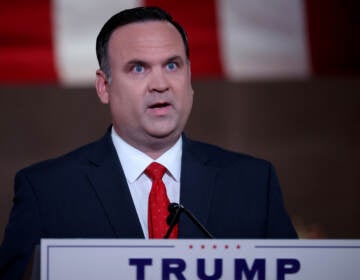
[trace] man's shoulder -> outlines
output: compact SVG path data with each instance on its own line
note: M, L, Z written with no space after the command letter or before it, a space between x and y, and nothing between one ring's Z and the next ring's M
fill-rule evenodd
M84 145L77 148L71 151L61 155L57 157L47 159L30 165L20 170L17 174L44 174L48 173L66 171L71 169L80 168L89 164L93 158L97 158L101 157L101 151L103 151L107 141L107 135L97 140Z
M185 142L189 153L196 157L203 159L208 164L213 165L217 167L221 167L228 168L228 167L242 165L250 167L263 167L267 168L271 165L269 161L244 153L229 150L216 145L194 140L186 139Z

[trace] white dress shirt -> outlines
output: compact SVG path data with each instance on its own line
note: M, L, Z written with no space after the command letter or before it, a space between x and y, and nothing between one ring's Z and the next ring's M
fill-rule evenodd
M152 162L156 161L166 167L167 171L163 177L163 181L166 187L167 194L170 202L175 202L179 203L180 199L180 179L181 167L182 145L182 138L180 137L179 139L171 148L158 158L154 160L144 153L125 142L116 132L112 127L111 137L124 172L137 213L145 238L148 238L148 199L152 184L151 179L143 172Z

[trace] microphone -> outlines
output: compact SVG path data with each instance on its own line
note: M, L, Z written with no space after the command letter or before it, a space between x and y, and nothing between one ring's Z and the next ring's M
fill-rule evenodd
M164 238L167 239L170 235L173 229L178 222L181 213L184 212L190 219L209 239L213 239L214 238L212 234L206 230L206 229L194 215L181 204L179 203L170 203L168 207L169 212L169 216L167 218L167 223L169 226L169 228Z
M170 203L168 207L169 214L166 220L166 221L169 226L169 227L165 236L163 237L166 239L168 239L173 229L178 222L179 220L180 214L183 210L181 205L177 203Z

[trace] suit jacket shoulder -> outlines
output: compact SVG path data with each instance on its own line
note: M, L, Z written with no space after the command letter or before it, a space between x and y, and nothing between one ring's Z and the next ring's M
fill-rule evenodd
M15 180L15 191L14 202L11 212L9 222L6 228L3 242L0 247L0 279L20 279L33 251L34 246L39 243L40 238L144 238L122 169L108 132L105 136L98 141L80 148L63 156L38 163L23 169L17 173Z
M181 199L185 207L189 207L208 227L215 237L220 238L293 238L297 237L295 230L285 210L282 194L275 170L270 162L247 155L226 150L216 146L190 140L184 137L181 185Z
M260 169L269 169L271 165L269 161L262 159L246 154L232 151L222 148L218 146L202 142L191 140L185 137L184 140L184 152L190 156L204 162L204 164L213 166L219 168L230 168L233 166L244 165L244 167Z
M54 173L60 172L63 170L67 172L69 169L76 168L81 168L81 166L87 166L88 164L92 164L96 165L104 159L108 157L114 157L113 151L114 152L110 138L110 134L108 133L98 140L78 148L70 152L55 158L45 160L31 165L25 168L21 169L18 173L23 174L30 174L36 177L39 173L42 176L49 173L50 175Z

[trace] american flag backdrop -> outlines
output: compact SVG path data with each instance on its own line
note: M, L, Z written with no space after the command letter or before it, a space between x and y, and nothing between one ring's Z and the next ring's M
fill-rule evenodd
M360 58L358 53L359 47L358 11L352 1L284 0L161 0L104 0L100 1L90 0L0 0L0 84L57 84L67 86L87 86L93 84L97 63L95 53L95 42L96 36L104 22L115 13L123 9L143 5L157 5L170 12L176 20L182 24L188 32L190 44L190 55L193 77L237 80L268 79L293 79L324 75L350 75L359 73Z

